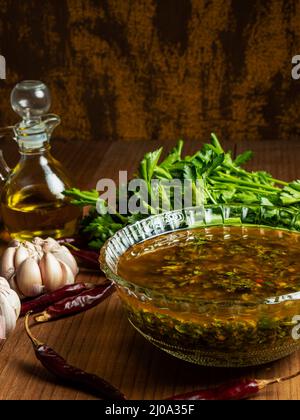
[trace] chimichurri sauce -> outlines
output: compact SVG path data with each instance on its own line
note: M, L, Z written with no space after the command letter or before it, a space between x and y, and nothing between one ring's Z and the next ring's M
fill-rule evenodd
M248 301L289 294L300 290L300 234L269 228L247 227L211 227L188 230L162 235L133 246L121 256L118 266L118 274L126 280L141 286L166 293L170 296L207 299L240 299L244 301Z

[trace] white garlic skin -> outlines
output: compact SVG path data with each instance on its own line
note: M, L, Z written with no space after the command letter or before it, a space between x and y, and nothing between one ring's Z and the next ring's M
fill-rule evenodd
M55 257L59 260L65 263L72 271L74 276L76 276L78 274L79 270L77 263L74 257L70 252L65 246L59 246L61 247L57 250L53 250L52 252Z
M1 276L5 277L7 279L12 275L14 274L15 270L14 261L17 248L15 247L8 247L4 252L1 261Z
M63 277L63 274L60 263L58 261L50 252L46 252L42 258L40 262L40 270L42 274L44 284L46 289L51 292L63 287L66 283Z
M16 279L18 288L22 294L27 297L34 297L40 295L43 291L43 286L42 277L39 266L33 257L29 257L21 264L17 270Z
M0 275L6 278L9 282L13 290L18 294L20 298L38 296L44 292L56 290L68 284L73 284L77 275L79 270L76 260L70 252L67 247L60 245L57 241L52 238L43 239L36 237L32 242L26 241L13 241L5 251L2 257L0 269Z
M14 290L16 292L20 299L23 299L27 297L23 295L18 287L16 280L16 275L15 275L9 279L9 284L12 290Z
M60 264L63 276L64 280L65 278L66 285L69 285L74 283L74 275L70 267L64 262L60 260L58 260Z
M14 260L14 265L16 270L18 270L19 266L29 257L29 253L25 247L21 245L16 249Z
M9 284L5 278L0 277L0 313L2 326L2 330L3 335L2 339L6 339L9 335L15 328L17 320L19 316L21 308L21 303L19 298L17 294L10 288Z

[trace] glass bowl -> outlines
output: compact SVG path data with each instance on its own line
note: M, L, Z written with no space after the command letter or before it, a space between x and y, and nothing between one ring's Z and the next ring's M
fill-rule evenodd
M222 205L216 206L187 208L179 211L172 211L153 216L126 227L118 232L106 242L101 251L100 258L100 265L107 278L114 282L132 325L149 341L163 350L177 357L200 365L220 367L237 367L259 365L279 359L292 353L300 348L300 340L296 334L298 321L300 339L300 291L289 295L247 302L239 300L218 301L198 299L190 299L184 296L177 298L146 288L125 280L118 275L117 269L120 256L133 245L162 234L193 228L217 226L245 226L268 227L300 233L300 214L292 210L263 206Z

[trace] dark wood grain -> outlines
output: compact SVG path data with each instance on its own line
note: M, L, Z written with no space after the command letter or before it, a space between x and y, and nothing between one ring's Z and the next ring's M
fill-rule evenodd
M247 164L248 170L258 170L262 169L273 174L275 178L290 181L300 178L300 166L299 162L300 150L300 142L294 141L288 142L283 144L279 141L272 141L271 145L264 142L256 143L243 141L237 144L236 149L236 153L241 153L246 150L252 150L254 153L254 158Z
M298 353L277 362L261 367L246 369L217 369L200 367L178 360L156 348L137 333L129 324L117 296L113 295L99 306L83 314L71 318L33 327L34 334L50 345L73 364L103 377L121 389L131 399L161 399L172 394L214 385L234 378L247 377L265 378L285 375L300 369L300 357ZM12 336L8 339L0 353L0 400L23 399L93 399L90 395L72 390L57 383L38 363L24 330L22 318ZM92 186L99 177L116 177L119 169L126 169L133 173L139 160L149 148L149 143L142 142L128 143L121 142L107 145L106 154L102 153L102 160L93 158L101 151L101 143L95 144L86 153L82 142L54 143L54 151L72 172L76 174L82 186ZM289 179L300 177L298 143L292 143L288 146L274 142L266 144L262 143L255 148L256 158L253 168L266 167L279 176ZM300 400L300 378L289 382L273 386L261 392L257 398L265 400L291 399ZM96 282L103 280L101 276L81 274L77 280ZM234 144L227 144L226 148L241 150L247 149L250 145L244 144L235 148ZM199 146L189 141L185 148L189 154ZM9 154L11 146L6 143L5 152ZM87 159L79 159L84 153L91 157ZM11 151L12 161L14 157Z
M64 139L93 140L169 139L181 137L206 140L211 131L216 131L222 138L240 141L244 139L256 140L269 139L287 140L300 133L299 111L300 101L300 82L291 79L292 57L300 52L300 4L298 0L270 0L266 2L257 0L69 0L0 0L0 52L7 60L7 80L0 82L0 125L14 123L16 117L9 108L9 94L14 84L23 79L42 79L50 86L53 96L53 111L63 116L63 124L57 131Z

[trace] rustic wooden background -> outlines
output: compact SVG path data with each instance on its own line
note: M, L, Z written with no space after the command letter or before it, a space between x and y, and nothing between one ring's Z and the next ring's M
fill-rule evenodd
M7 81L0 81L0 124L13 123L16 118L9 108L9 93L15 82L24 79L41 79L49 85L53 94L53 111L63 116L63 124L57 133L61 138L88 140L170 139L174 138L207 139L212 129L223 138L235 141L246 140L276 139L287 140L300 134L300 83L291 79L292 56L300 53L300 0L54 0L0 0L0 54L5 56L7 63Z

